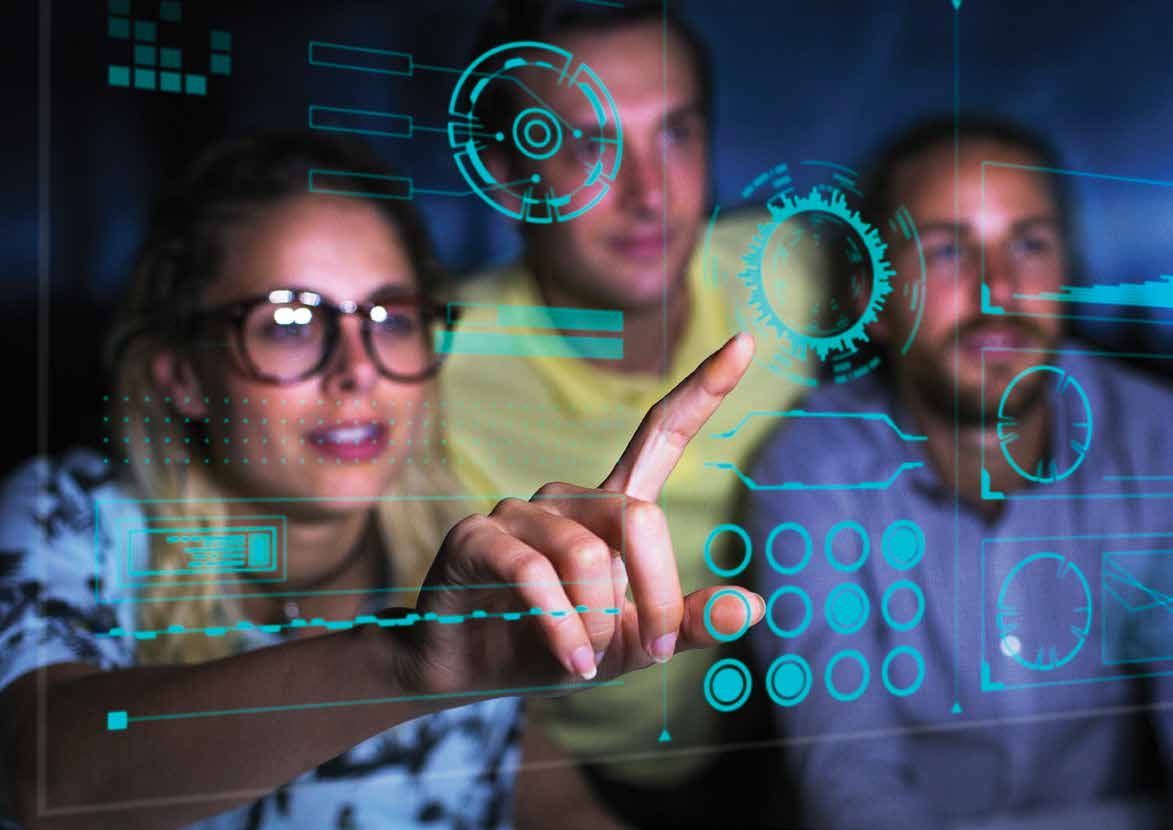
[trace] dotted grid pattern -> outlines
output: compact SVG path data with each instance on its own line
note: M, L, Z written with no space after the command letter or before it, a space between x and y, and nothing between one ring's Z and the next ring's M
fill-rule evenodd
M440 438L439 448L433 447L429 434L434 418L445 436L451 422L461 418L461 408L446 402L397 405L396 410L372 400L362 416L356 416L352 401L282 398L201 400L204 406L218 411L197 419L176 414L176 403L171 397L143 398L141 410L153 413L133 416L142 423L132 423L132 416L113 413L111 396L103 396L103 405L111 413L102 416L102 451L105 464L128 465L134 462L130 454L132 438L127 432L133 427L147 432L140 441L151 445L157 463L184 465L242 464L283 465L336 465L370 463L362 458L347 459L315 451L315 439L305 435L317 429L352 425L356 419L394 429L400 420L416 431L417 438L405 438L401 447L394 438L388 438L388 448L399 452L385 452L383 464L447 464L447 438ZM536 423L563 416L545 407L527 404L523 401L504 401L496 403L478 403L479 410L495 406L521 421L528 419ZM217 447L204 428L232 426L235 421L236 438L223 437ZM624 415L617 407L615 416L603 416L591 425L625 424ZM150 431L182 428L183 436L151 438ZM290 426L298 427L301 437L272 437L271 432L287 432ZM302 416L293 418L278 413L287 412L294 406ZM484 437L498 447L503 439ZM347 406L347 418L341 418L338 411ZM352 443L360 446L365 439L357 437ZM130 403L129 396L122 396L121 405ZM142 463L153 463L145 452Z
M229 76L232 70L232 41L230 32L214 29L209 31L209 58L207 74L183 72L183 49L159 45L160 26L177 28L182 23L183 9L181 0L164 0L155 4L137 0L136 7L158 6L158 18L132 17L132 0L107 0L107 38L113 41L131 41L132 65L111 63L107 67L107 82L109 86L202 96L207 95L208 75Z
M833 526L822 541L824 565L847 578L830 588L820 614L801 581L783 584L768 598L765 621L772 634L783 640L799 637L821 618L832 632L847 644L851 635L858 633L877 615L871 598L850 575L861 570L874 549L871 536L859 522L844 519ZM908 576L922 560L926 546L923 531L915 522L901 518L885 528L877 546L893 577L878 602L882 624L895 633L909 633L921 623L926 608L922 587ZM879 667L872 667L861 650L846 647L834 653L823 669L821 680L829 696L846 703L861 698L877 673L887 693L901 698L917 693L926 676L923 656L912 646L898 645L890 650ZM802 524L787 521L772 528L762 551L770 568L791 579L808 572L815 560L815 540ZM809 662L799 653L786 653L772 661L764 682L767 694L777 706L799 706L809 695L819 679ZM737 524L716 526L705 541L704 558L712 573L726 579L739 575L749 566L753 553L750 535ZM712 664L703 681L706 702L718 711L735 711L751 697L753 682L749 668L738 659L728 658ZM725 535L732 535L741 544L742 557L733 567L722 567L713 560L712 547ZM802 612L798 622L788 629L778 623L776 611L781 603L796 603ZM710 611L717 598L729 592L720 591L705 608L705 624L716 639L728 642L743 636L749 625L730 635L718 632L711 623Z

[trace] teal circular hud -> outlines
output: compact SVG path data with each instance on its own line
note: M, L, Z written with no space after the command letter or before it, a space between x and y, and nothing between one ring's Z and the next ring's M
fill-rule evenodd
M824 681L829 694L834 698L842 702L849 702L857 699L863 695L870 683L870 670L866 659L862 653L857 650L844 650L835 654L828 663L825 672ZM833 677L836 666L844 660L849 660L859 665L861 675L857 688L849 692L843 692L835 684Z
M551 157L558 152L562 144L562 129L557 117L547 110L535 107L524 110L514 120L512 135L515 146L524 154L533 160L543 160Z
M792 522L785 522L775 526L768 536L765 545L765 553L767 560L773 569L783 575L794 575L803 570L809 563L812 555L813 543L809 532L802 525ZM779 563L775 553L775 546L783 534L797 536L802 546L803 553L795 565L783 565Z
M870 541L866 530L857 522L850 520L846 520L836 523L829 531L825 540L825 554L831 565L838 570L845 572L855 571L862 567L870 553ZM847 531L848 535L854 536L860 540L860 551L855 561L843 562L836 557L835 550L836 540Z
M882 663L881 672L882 681L886 689L893 695L899 697L904 697L915 693L922 686L925 676L925 662L919 651L909 646L898 646L887 655ZM908 655L913 659L916 667L916 674L913 680L906 686L898 687L891 681L891 664L900 655Z
M791 707L799 704L808 696L813 684L813 672L805 659L796 654L785 654L775 659L768 669L765 685L770 698L777 704L784 707Z
M545 42L518 41L500 45L481 54L460 74L449 101L446 131L455 164L473 194L495 210L515 220L539 225L568 221L588 211L606 196L621 164L623 140L618 110L608 89L592 68L576 59L569 51ZM590 125L573 126L565 113L553 110L535 94L530 83L535 73L545 73L560 86L573 90L583 101L582 111L592 116ZM567 191L556 191L541 175L541 164L560 153L575 152L574 164L583 171L581 180ZM494 105L497 94L506 94L520 100L520 113L510 126L490 124L482 118ZM496 180L486 159L488 154L501 150L512 151L511 181ZM573 147L567 150L566 131L573 133Z
M999 402L996 429L1002 455L1015 472L1027 480L1037 483L1048 484L1064 480L1080 466L1091 446L1093 431L1093 412L1089 398L1079 382L1063 369L1048 365L1037 365L1024 370L1012 380L1003 393ZM1050 455L1031 462L1023 462L1018 457L1019 450L1017 446L1019 431L1017 420L1011 413L1016 407L1008 404L1017 392L1024 397L1034 394L1025 384L1028 378L1037 375L1032 382L1050 385L1044 390L1052 404L1051 413L1057 424L1058 433L1067 437L1050 448Z
M828 594L825 605L825 614L827 623L832 630L840 634L851 634L860 630L866 622L870 612L870 600L861 587L853 583L844 583L837 586Z
M894 630L900 632L906 632L915 628L922 620L925 610L925 597L920 587L914 582L907 580L900 580L890 585L883 595L881 605L882 616L885 622ZM897 621L893 616L891 610L891 601L898 591L906 591L912 594L916 609L911 618L905 621Z
M752 544L748 533L738 525L732 524L722 524L713 529L705 540L703 551L704 560L711 571L718 576L724 578L733 578L742 573L750 563L752 555ZM737 566L728 569L720 567L713 561L711 547L716 538L724 533L733 533L741 540L743 548L743 557Z
M799 636L808 628L813 616L813 605L808 595L802 588L792 585L784 585L777 589L769 598L765 614L767 624L772 632L780 638L791 638ZM804 613L801 621L794 628L788 629L783 628L774 621L774 609L779 599L789 595L797 596L804 607Z
M1067 664L1081 651L1090 636L1093 618L1093 600L1088 580L1077 565L1060 553L1046 551L1030 555L1017 564L1006 577L998 594L995 618L1003 653L1027 669L1043 672L1055 670ZM1038 614L1035 597L1046 596L1056 610L1049 614Z
M917 565L922 559L925 549L925 538L922 530L915 522L901 519L890 524L883 534L881 547L883 557L890 566L897 570L909 570Z
M727 658L714 663L706 673L703 683L703 692L706 700L713 709L723 712L731 712L743 706L750 696L752 689L752 676L745 664L735 658Z
M749 602L743 594L733 589L723 589L714 593L707 602L704 608L703 616L704 624L709 633L717 640L721 642L731 642L740 638L749 629L752 618L752 611ZM732 635L723 634L717 631L711 620L711 612L717 600L724 596L734 596L743 603L746 612L744 624Z

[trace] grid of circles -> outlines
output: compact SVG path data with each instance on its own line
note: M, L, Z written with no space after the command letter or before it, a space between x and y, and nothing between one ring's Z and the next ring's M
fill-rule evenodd
M807 568L814 558L814 540L804 525L795 522L781 522L766 537L764 555L771 569L785 576L796 576ZM704 560L711 571L721 578L732 578L746 571L752 559L752 543L748 533L737 524L721 524L710 533L704 544ZM814 618L814 605L807 591L797 584L784 584L768 598L765 616L770 632L782 639L796 638L808 629ZM768 668L764 684L768 695L778 706L795 707L807 697L814 686L814 671L803 656L789 652L776 658ZM823 554L832 568L843 573L859 572L871 554L871 538L859 521L842 520L831 527L823 541ZM847 703L862 697L871 683L872 669L863 653L856 649L842 649L833 655L824 669L823 682L830 696ZM718 711L734 711L748 700L753 686L749 670L742 662L729 658L714 663L704 681L705 699ZM850 635L862 630L872 613L872 601L858 584L848 581L834 586L828 595L823 612L828 627L839 635ZM909 578L900 578L888 585L879 603L883 622L895 632L910 632L920 624L925 612L925 596L920 586ZM892 521L881 537L880 552L886 564L900 574L911 570L921 562L926 548L922 529L910 519ZM880 678L887 692L899 698L914 694L922 685L926 674L923 656L913 646L901 645L891 649L880 665ZM713 545L726 533L737 539L742 553L732 567L723 567L713 559ZM788 629L777 622L774 608L781 602L797 602L803 608L800 620ZM718 592L705 607L705 625L715 638L728 643L744 635L748 625L731 635L718 634L709 617L716 598L730 592ZM893 667L902 664L912 668L911 679L899 684L893 678ZM912 614L898 613L896 609L904 597L911 597ZM845 557L841 539L855 539L855 552ZM799 552L798 558L781 559L779 553L788 547ZM855 668L854 678L845 678L841 666Z

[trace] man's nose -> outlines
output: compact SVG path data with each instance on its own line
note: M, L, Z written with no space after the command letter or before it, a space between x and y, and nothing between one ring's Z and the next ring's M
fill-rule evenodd
M1005 308L1012 303L1017 287L1017 276L1012 259L1005 245L986 243L984 249L984 283L989 293L989 300L991 305Z
M624 156L621 162L618 178L622 203L627 208L644 212L660 212L664 202L664 172L662 160L655 147L638 147L629 145L624 148Z

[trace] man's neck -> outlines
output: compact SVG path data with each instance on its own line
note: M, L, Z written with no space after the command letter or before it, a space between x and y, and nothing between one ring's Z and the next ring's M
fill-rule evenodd
M681 275L672 284L676 288L667 293L666 302L635 309L623 309L623 357L618 360L587 359L593 364L614 371L636 374L667 375L672 365L672 358L688 324L691 311L691 300L685 275ZM556 307L590 307L590 302L566 290L555 280L544 278L536 267L534 271L540 296L545 304Z
M942 483L991 521L1000 514L1001 502L982 499L982 469L989 473L991 489L1001 492L1013 492L1027 484L1007 461L1001 450L996 423L975 424L963 422L955 427L954 415L933 407L902 384L899 395L901 404L911 415L927 439L927 454ZM1048 444L1048 411L1045 402L1041 403L1017 419L1015 452L1033 468L1046 451Z

